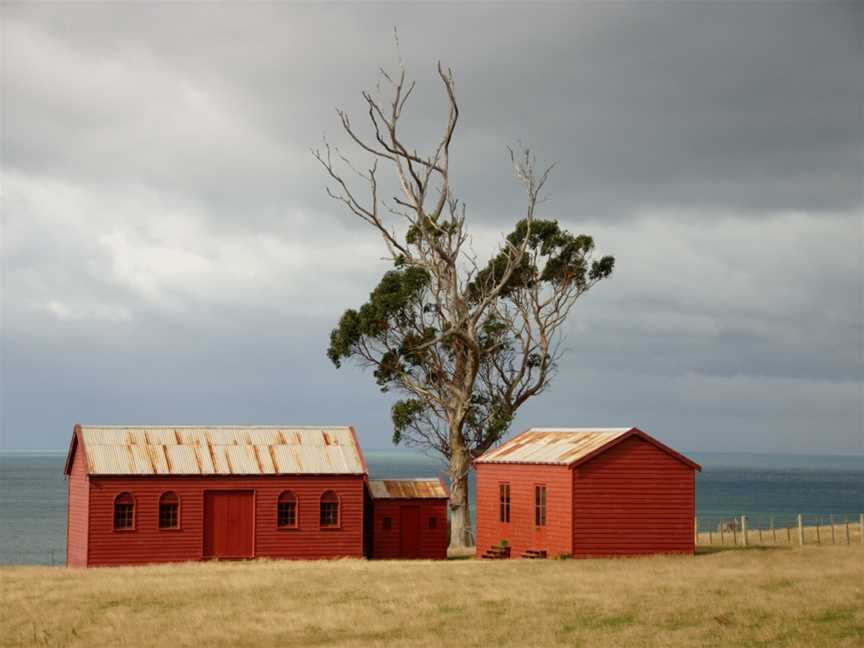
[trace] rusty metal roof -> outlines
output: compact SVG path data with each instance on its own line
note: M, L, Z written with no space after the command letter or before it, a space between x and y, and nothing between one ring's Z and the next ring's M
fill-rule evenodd
M501 445L488 451L474 461L476 463L533 463L569 465L598 450L634 429L630 428L532 428L518 435Z
M448 494L440 480L436 478L429 479L422 478L418 479L395 479L369 480L369 490L373 499L441 498L447 498Z
M130 427L80 426L80 438L84 446L88 471L92 475L211 475L302 474L366 474L365 462L351 427L236 427L140 426Z

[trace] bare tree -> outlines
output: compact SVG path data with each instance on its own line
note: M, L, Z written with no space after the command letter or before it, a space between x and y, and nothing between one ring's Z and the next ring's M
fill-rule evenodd
M453 72L438 65L437 71L449 105L444 131L433 151L423 155L403 141L398 125L413 89L400 58L397 76L380 70L389 97L364 91L370 129L368 137L358 131L346 112L337 109L342 128L353 143L371 159L363 171L328 142L313 152L332 180L327 193L380 234L393 265L361 308L347 310L332 333L328 355L337 367L347 358L371 368L382 391L394 390L405 397L393 404L394 441L437 451L448 461L450 482L451 547L471 543L467 476L472 460L502 438L521 404L546 389L562 354L562 328L577 299L599 281L612 274L613 257L592 258L594 243L590 236L569 234L555 222L534 217L552 167L538 172L534 156L527 149L509 154L516 176L526 191L524 212L491 260L481 265L470 248L464 204L453 194L449 171L450 149L459 116ZM378 173L385 166L398 183L401 195L384 200ZM366 186L361 196L352 186L352 175Z

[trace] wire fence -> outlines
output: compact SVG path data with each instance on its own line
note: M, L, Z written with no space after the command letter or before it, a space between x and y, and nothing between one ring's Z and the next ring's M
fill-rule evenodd
M847 514L767 514L724 516L700 516L695 519L695 536L697 545L709 546L713 545L754 546L825 544L864 544L864 513Z

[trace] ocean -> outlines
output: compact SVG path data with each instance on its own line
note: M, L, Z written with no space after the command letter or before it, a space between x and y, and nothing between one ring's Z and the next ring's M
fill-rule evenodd
M864 455L826 456L750 454L687 453L704 468L697 476L696 508L701 528L710 528L723 519L746 514L751 517L751 528L766 527L773 520L779 526L791 524L797 514L807 514L809 520L821 519L824 524L833 516L835 521L856 520L864 510ZM65 553L65 522L66 492L63 471L65 452L0 451L0 564L63 564ZM398 450L368 450L364 452L371 478L445 476L444 464L421 454ZM468 486L473 494L473 482Z

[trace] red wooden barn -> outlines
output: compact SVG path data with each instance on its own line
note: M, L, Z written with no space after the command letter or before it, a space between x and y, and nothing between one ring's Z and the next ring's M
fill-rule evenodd
M67 565L86 566L186 561L213 558L326 558L363 555L363 518L367 468L352 427L297 428L275 427L94 427L76 425L65 467L68 482Z
M658 553L694 553L695 475L700 466L636 428L609 428L605 429L530 429L475 460L477 499L477 555L493 555L505 539L511 557L628 555Z
M372 516L370 522L372 558L395 559L446 559L449 540L447 525L447 510L448 494L440 479L394 479L390 480L369 480Z

